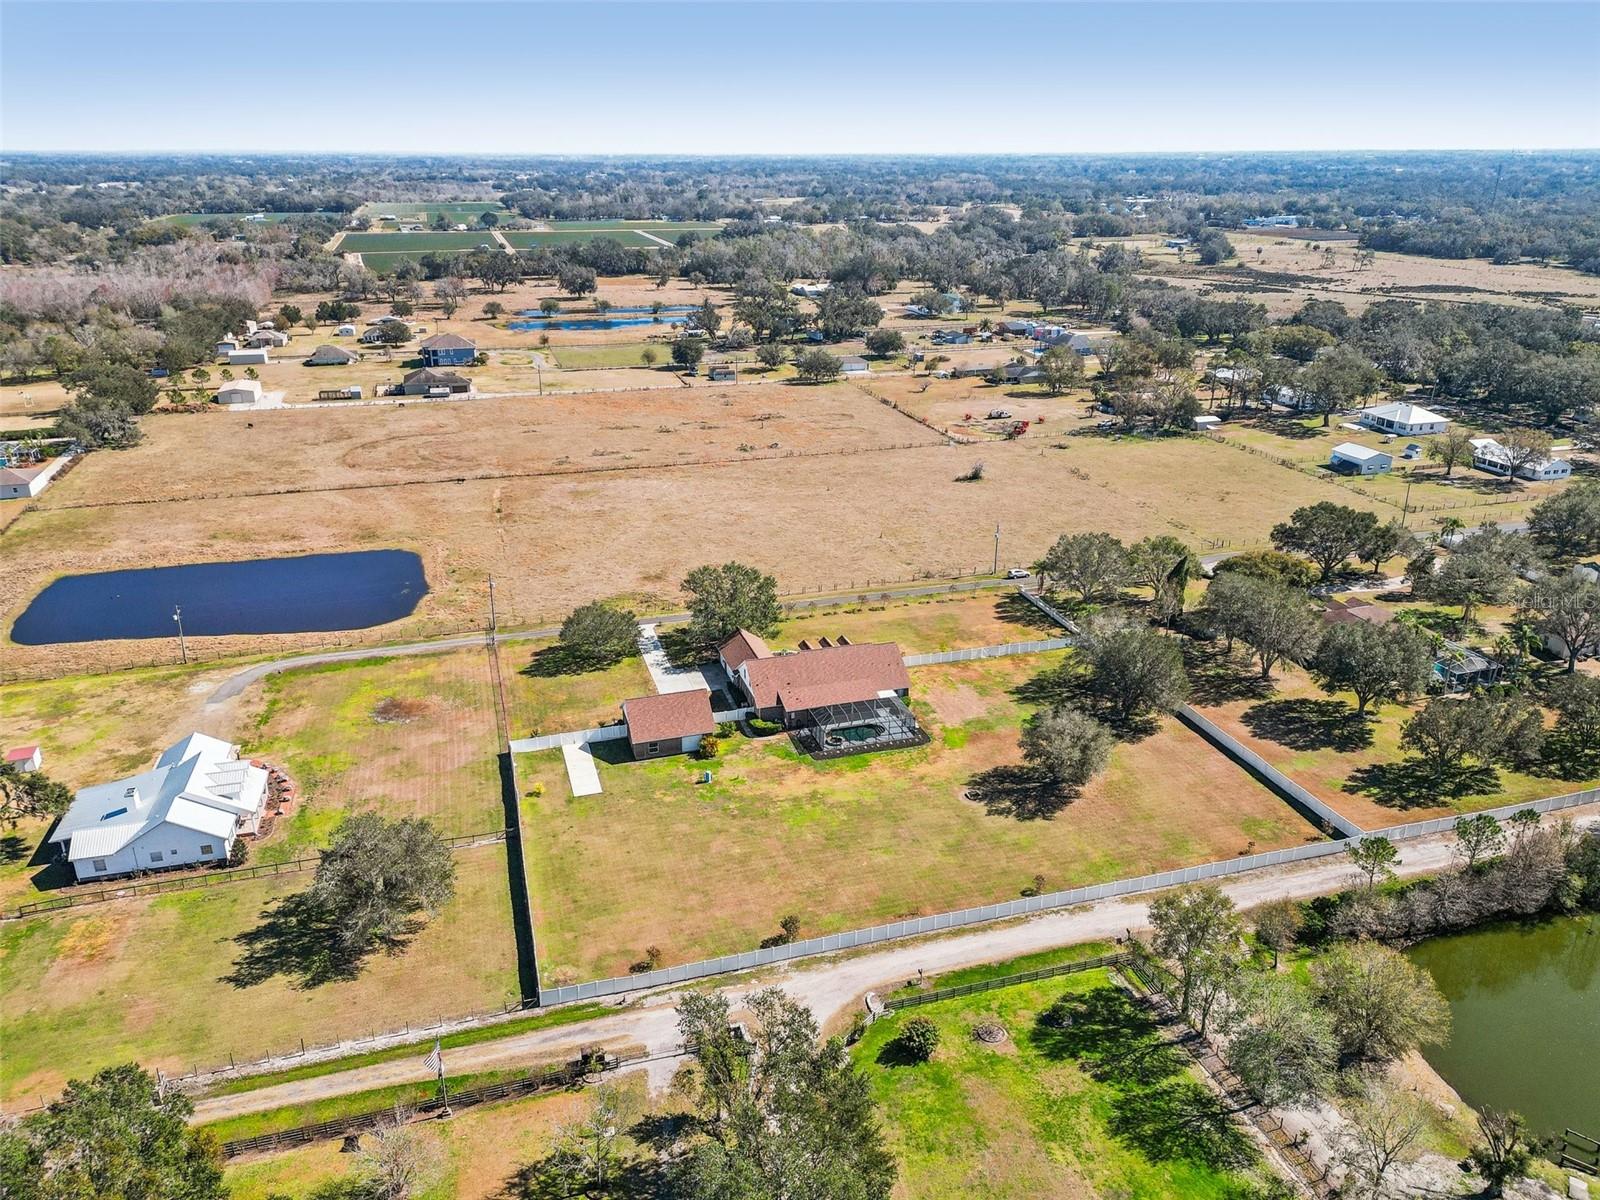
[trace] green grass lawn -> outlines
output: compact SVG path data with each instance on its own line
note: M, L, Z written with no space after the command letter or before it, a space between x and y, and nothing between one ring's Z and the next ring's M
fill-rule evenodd
M1266 1172L1253 1145L1194 1074L1183 1052L1163 1044L1145 1009L1097 970L915 1007L874 1023L853 1054L868 1074L901 1175L895 1195L926 1200L967 1197L1116 1196L1153 1200L1222 1200L1240 1196ZM940 1046L928 1064L906 1065L893 1044L901 1025L913 1016L931 1018L941 1031ZM1064 998L1074 1019L1069 1028L1050 1028L1038 1019L1052 1004ZM971 1032L980 1021L998 1023L1009 1036L997 1046L977 1042Z
M783 621L768 642L775 649L794 649L800 640L844 636L856 643L893 641L908 655L997 644L1034 641L1060 636L1065 632L1012 591L995 591L931 597L910 601L850 603L833 608L799 610Z
M71 1077L131 1059L175 1073L225 1064L231 1052L240 1062L295 1050L302 1038L311 1045L403 1028L408 1023L485 1011L518 999L518 987L504 844L457 851L456 897L397 956L374 955L356 978L321 982L306 973L314 964L318 946L303 944L303 926L274 933L262 915L276 900L304 889L311 876L303 874L253 880L197 891L126 901L0 925L0 957L5 979L4 1008L0 1015L0 1098L9 1103L46 1099ZM235 974L248 949L237 937L258 930L252 961L259 971Z
M232 222L261 213L269 224L283 223L297 218L321 216L344 219L344 213L335 212L298 211L288 212L266 212L256 210L224 213L189 213L171 214L155 220L186 226L196 226Z
M550 351L559 367L570 369L636 367L644 365L641 356L647 349L654 353L656 366L670 363L670 348L659 344L639 342L616 345L576 346L552 346ZM670 378L664 375L663 382L670 382Z
M1051 890L1300 843L1317 835L1289 807L1179 724L1168 721L1144 739L1119 745L1106 772L1070 803L1050 813L998 786L985 801L966 798L972 780L995 781L1021 761L1016 742L1021 720L1052 693L1037 677L1063 658L1059 653L914 669L911 703L933 739L929 746L818 763L798 756L786 737L726 739L717 761L703 763L681 757L648 762L614 761L626 747L600 745L602 795L572 798L559 751L520 756L525 846L545 978L561 983L620 974L654 944L669 962L689 961L754 947L793 912L807 936L1016 897L1039 874ZM714 782L695 782L707 770Z
M514 738L586 728L620 719L622 700L654 693L655 688L641 657L633 656L607 669L568 674L552 659L554 643L508 643L500 650L505 681L511 734Z
M307 798L260 848L254 862L294 858L323 843L346 813L372 808L390 817L425 816L447 837L501 829L504 819L497 760L499 745L486 652L475 649L443 654L327 664L270 676L265 682L267 704L246 744L247 753L283 766Z

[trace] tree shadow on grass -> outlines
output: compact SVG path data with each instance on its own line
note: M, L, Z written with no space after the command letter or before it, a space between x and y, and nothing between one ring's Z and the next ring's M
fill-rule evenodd
M557 644L540 649L532 655L528 664L520 669L521 674L534 678L549 678L578 675L605 670L633 655L626 655L621 658L602 660L587 658L574 653L568 648Z
M1539 762L1526 768L1527 773L1544 778L1552 778L1567 782L1578 782L1593 779L1600 775L1600 748L1586 746L1577 738L1558 727L1547 735L1544 741Z
M10 833L0 837L0 862L8 865L23 862L31 857L32 849L26 839L14 833Z
M281 898L263 910L261 923L234 936L241 953L223 980L236 988L249 988L283 975L298 989L311 989L330 983L358 978L370 953L380 949L391 955L400 954L426 923L418 917L407 922L400 932L359 953L344 952L338 937L342 922L303 892Z
M1253 1144L1213 1093L1191 1078L1175 1078L1156 1087L1125 1092L1114 1099L1108 1125L1110 1132L1154 1162L1180 1160L1200 1163L1215 1170L1241 1167L1255 1160Z
M1160 729L1159 716L1145 713L1124 717L1114 712L1104 699L1092 690L1089 675L1071 659L1034 676L1012 689L1010 694L1019 701L1046 709L1068 704L1092 716L1113 730L1124 741L1139 741Z
M1038 1052L1052 1061L1074 1060L1095 1080L1119 1085L1149 1087L1182 1072L1185 1063L1177 1051L1159 1038L1157 1028L1148 1011L1117 987L1103 986L1082 994L1067 993L1038 1017L1028 1039Z
M1066 632L1042 611L1027 601L1018 592L1011 592L998 601L995 607L997 616L1008 622L1036 630L1049 637L1063 636Z
M1334 699L1293 698L1268 701L1253 706L1242 714L1241 720L1254 736L1297 750L1331 750L1347 752L1370 748L1373 739L1371 725L1345 701Z
M1445 798L1454 799L1470 795L1490 794L1499 788L1499 775L1492 766L1464 766L1456 770L1442 773L1421 759L1414 758L1392 763L1369 764L1352 772L1342 787L1347 794L1366 794L1382 806L1403 810L1421 807L1438 807Z
M1273 695L1274 687L1271 681L1262 679L1258 670L1237 649L1230 653L1222 641L1209 644L1186 640L1181 643L1187 672L1192 687L1191 703L1201 707L1220 705L1240 700L1261 700Z
M1044 771L1026 764L997 766L974 775L968 782L966 797L983 805L989 815L1025 820L1048 820L1068 805L1077 795L1076 791L1059 787Z

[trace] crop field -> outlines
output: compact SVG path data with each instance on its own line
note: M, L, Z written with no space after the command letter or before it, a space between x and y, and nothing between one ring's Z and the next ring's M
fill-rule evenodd
M518 988L504 844L457 851L457 895L398 956L374 955L355 979L322 980L319 947L268 916L275 903L303 889L309 875L271 877L152 898L118 901L60 914L9 922L0 928L0 962L4 962L6 994L0 1034L7 1049L0 1061L0 1099L9 1105L33 1102L59 1090L66 1078L132 1059L171 1072L184 1071L291 1049L396 1028L436 1015L464 1015L516 1000Z
M503 235L508 243L516 250L525 252L549 246L580 244L602 237L612 238L628 249L660 249L660 242L644 235L641 231L613 228L588 230L510 231Z
M246 739L246 752L283 767L301 788L306 800L263 845L253 862L301 857L323 844L345 814L372 809L390 817L426 817L445 837L484 833L504 827L497 757L499 746L487 652L477 648L441 654L327 664L274 675L264 680L265 707Z
M1217 1097L1202 1083L1182 1051L1165 1043L1148 1013L1101 969L905 1009L875 1023L853 1051L881 1108L888 1141L901 1168L894 1196L919 1200L950 1200L979 1195L1004 1200L1033 1200L1037 1197L1138 1197L1142 1200L1219 1200L1256 1193L1252 1185L1270 1177L1247 1135L1232 1125ZM932 1019L942 1034L937 1052L926 1064L909 1065L898 1056L893 1039L912 1016ZM1065 1029L1040 1022L1043 1012L1058 1001L1067 1004L1074 1019ZM971 1031L981 1022L998 1024L1008 1036L996 1046L976 1041ZM1175 1133L1171 1113L1184 1112L1183 1133Z
M8 623L52 577L79 571L384 547L416 550L424 559L431 590L414 616L362 639L405 638L481 625L488 574L495 575L506 626L554 624L582 601L628 594L674 598L687 566L738 559L775 573L781 592L853 587L853 581L967 573L992 559L994 527L1002 525L1002 565L1033 562L1062 531L1105 530L1125 539L1172 532L1204 550L1207 538L1260 539L1292 509L1323 498L1392 513L1364 496L1202 438L1102 439L952 446L849 384L819 388L727 387L371 409L340 409L152 419L138 449L90 456L6 531L0 609ZM139 643L86 643L67 648L6 646L8 665L20 672L150 663L156 648ZM200 654L265 653L341 639L284 636L199 641ZM162 466L179 445L190 469L178 477ZM982 482L958 482L977 459L986 463ZM728 459L720 465L688 465L705 457Z
M1206 714L1271 763L1365 830L1533 800L1598 785L1577 763L1551 763L1551 771L1535 774L1503 767L1467 773L1458 785L1438 781L1401 744L1402 728L1422 702L1386 705L1363 721L1356 718L1353 699L1347 695L1328 696L1298 667L1278 669L1270 689L1247 682L1243 667L1231 673L1247 696L1204 707ZM1217 664L1218 678L1227 669Z
M422 253L444 253L475 250L485 243L498 249L493 233L486 231L425 231L420 232L354 232L345 234L339 246L341 252L350 252L382 254L399 252Z
M1106 772L1071 803L1050 815L1035 814L1003 785L1020 761L1017 739L1021 720L1054 693L1048 670L1062 659L1057 653L913 669L911 703L933 739L926 747L817 763L797 755L786 737L725 739L719 759L705 764L682 758L631 763L621 743L600 743L602 795L572 798L559 751L519 756L530 883L545 977L569 981L621 974L653 944L670 964L755 947L790 912L800 917L803 937L1014 897L1038 874L1052 890L1295 844L1319 835L1290 808L1176 722L1164 722L1149 737L1119 745ZM685 862L714 864L714 869L685 873ZM988 799L966 798L973 786Z
M218 213L183 213L166 215L155 220L186 226L194 226L225 223L242 220L247 217L258 215L263 217L265 223L277 224L305 217L329 217L343 220L345 214L338 212L299 211L285 212L264 212L256 209L253 213L249 211Z

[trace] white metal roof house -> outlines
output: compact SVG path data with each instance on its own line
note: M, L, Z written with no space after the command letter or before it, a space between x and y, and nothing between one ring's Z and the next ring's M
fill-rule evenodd
M1335 445L1330 455L1329 466L1334 470L1349 474L1372 475L1389 471L1392 466L1392 456L1382 451L1348 442Z
M1470 439L1473 450L1473 466L1488 473L1505 476L1510 473L1509 463L1510 457L1505 448L1493 438L1482 437ZM1565 459L1546 458L1517 467L1516 474L1518 478L1531 481L1550 481L1568 478L1572 472L1572 464Z
M1364 410L1358 418L1361 425L1384 433L1407 436L1434 434L1444 432L1451 423L1448 419L1423 407L1403 402L1380 405Z
M250 348L280 348L286 346L290 340L289 336L285 333L272 328L262 327L250 334L246 341L246 346Z
M226 860L238 835L257 833L267 799L268 771L239 759L237 745L194 732L164 751L150 771L81 790L48 840L61 846L79 881Z
M32 497L40 494L74 457L68 453L38 464L0 467L0 499Z
M223 405L246 404L258 404L263 398L263 392L260 380L234 380L225 384L218 390L215 396L216 402Z

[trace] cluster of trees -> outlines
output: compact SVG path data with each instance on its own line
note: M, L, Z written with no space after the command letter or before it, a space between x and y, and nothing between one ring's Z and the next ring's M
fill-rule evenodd
M773 1200L800 1195L820 1200L878 1200L889 1195L897 1176L865 1077L855 1069L840 1038L822 1040L810 1011L775 987L756 992L740 1005L750 1014L735 1030L727 997L717 993L685 995L678 1008L678 1025L691 1059L674 1078L674 1090L687 1102L689 1112L659 1131L637 1117L624 1094L602 1087L584 1114L558 1132L556 1147L527 1174L543 1195L659 1195L711 1200Z
M1414 1100L1383 1082L1386 1066L1422 1045L1442 1043L1449 1035L1449 1008L1428 973L1379 940L1341 938L1330 923L1319 925L1318 934L1336 939L1312 959L1305 979L1277 970L1280 955L1294 946L1318 911L1287 900L1269 902L1252 913L1256 942L1271 951L1271 967L1264 970L1245 939L1246 920L1215 885L1200 885L1164 894L1151 904L1149 957L1175 1005L1188 1021L1219 1044L1227 1064L1259 1102L1269 1106L1295 1106L1340 1093L1347 1123L1336 1149L1336 1172L1362 1194L1381 1195L1393 1169L1408 1158L1426 1127L1426 1115ZM1480 1115L1480 1138L1469 1157L1496 1196L1507 1183L1527 1173L1534 1143L1515 1115L1486 1110ZM1335 907L1369 906L1380 892L1370 886L1340 897Z

